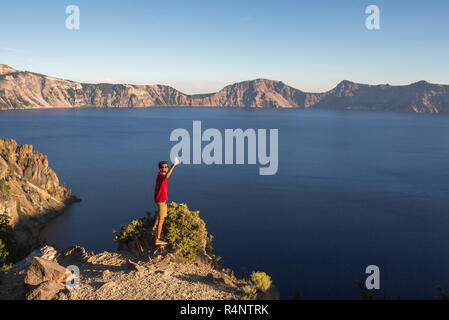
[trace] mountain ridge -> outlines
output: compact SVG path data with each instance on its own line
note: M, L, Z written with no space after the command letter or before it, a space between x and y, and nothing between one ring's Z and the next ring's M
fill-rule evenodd
M312 93L303 91L290 86L281 81L260 78L230 84L216 92L205 94L186 94L170 86L158 84L152 85L114 84L104 83L84 83L52 77L28 71L19 71L7 65L0 64L0 110L46 108L66 108L99 107L105 108L170 106L191 107L239 107L262 108L304 108L373 110L430 113L449 113L449 85L433 84L423 80L407 85L396 85L382 84L374 85L357 83L344 79L332 89L321 93Z

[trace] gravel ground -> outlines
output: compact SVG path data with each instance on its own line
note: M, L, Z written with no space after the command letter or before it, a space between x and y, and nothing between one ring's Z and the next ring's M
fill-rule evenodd
M132 261L137 262L139 271L135 270L126 261L131 258L127 253L117 252L103 252L84 259L77 257L64 257L57 260L62 266L75 265L80 269L80 289L64 290L58 294L57 299L82 300L191 300L217 299L222 300L229 300L240 299L242 295L241 288L245 283L223 271L214 269L210 266L196 263L183 263L173 262L170 257L145 261ZM26 293L23 283L26 270L22 270L6 276L0 287L0 299L24 299Z

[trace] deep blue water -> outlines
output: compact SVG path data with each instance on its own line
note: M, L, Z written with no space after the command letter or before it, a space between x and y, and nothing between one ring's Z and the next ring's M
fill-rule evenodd
M279 171L274 176L258 176L258 165L179 165L169 181L169 200L187 203L191 209L199 210L209 230L215 237L214 246L218 255L223 256L224 266L234 269L238 273L261 269L271 275L284 300L291 298L297 289L306 298L331 299L358 298L359 291L352 281L365 279L365 267L373 263L380 267L382 292L394 297L427 299L435 296L437 285L449 286L449 117L444 115L425 115L373 112L302 110L274 110L183 108L151 108L147 109L111 109L9 111L0 113L0 138L15 138L20 143L32 144L40 152L48 155L50 165L66 185L83 200L51 223L41 234L51 243L62 249L76 243L96 252L116 249L111 231L155 208L152 198L158 160L169 158L169 152L174 143L169 141L170 132L176 128L192 129L192 120L201 120L203 128L275 128L279 129Z

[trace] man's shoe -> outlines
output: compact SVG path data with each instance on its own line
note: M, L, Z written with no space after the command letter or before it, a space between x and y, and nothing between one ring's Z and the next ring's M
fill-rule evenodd
M155 241L155 244L158 245L167 245L168 243L159 239Z

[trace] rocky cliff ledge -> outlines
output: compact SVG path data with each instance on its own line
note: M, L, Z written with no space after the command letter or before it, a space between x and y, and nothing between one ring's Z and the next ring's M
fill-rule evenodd
M32 145L18 145L16 141L11 139L0 139L0 215L7 217L15 232L16 238L19 242L32 246L36 240L39 230L52 218L63 211L69 203L78 200L72 195L70 190L60 184L58 178L53 170L49 167L47 157L33 150Z
M164 232L168 245L154 246L155 239L151 228L154 222L154 216L149 215L122 227L115 237L118 244L118 252L104 252L96 254L78 246L74 246L59 253L52 247L46 246L34 251L30 255L13 266L0 283L0 299L55 300L159 300L172 299L191 300L214 299L220 300L255 299L279 299L279 293L268 275L263 272L252 272L250 279L237 278L232 270L221 268L218 257L214 255L211 244L212 238L208 233L198 211L190 211L185 204L179 204L171 202L169 206L166 226ZM76 277L71 279L71 270L76 270Z
M3 282L0 286L0 299L57 300L144 300L181 299L185 300L198 299L239 299L243 296L242 287L246 281L236 279L233 274L225 270L218 270L207 264L195 263L179 263L173 255L158 256L144 260L137 260L134 255L126 251L114 252L104 252L96 254L86 252L84 248L75 246L59 254L52 247L45 247L26 263L13 268L4 278ZM80 274L78 289L71 289L64 284L67 279L64 268L71 265L78 266ZM47 252L54 252L50 256Z

